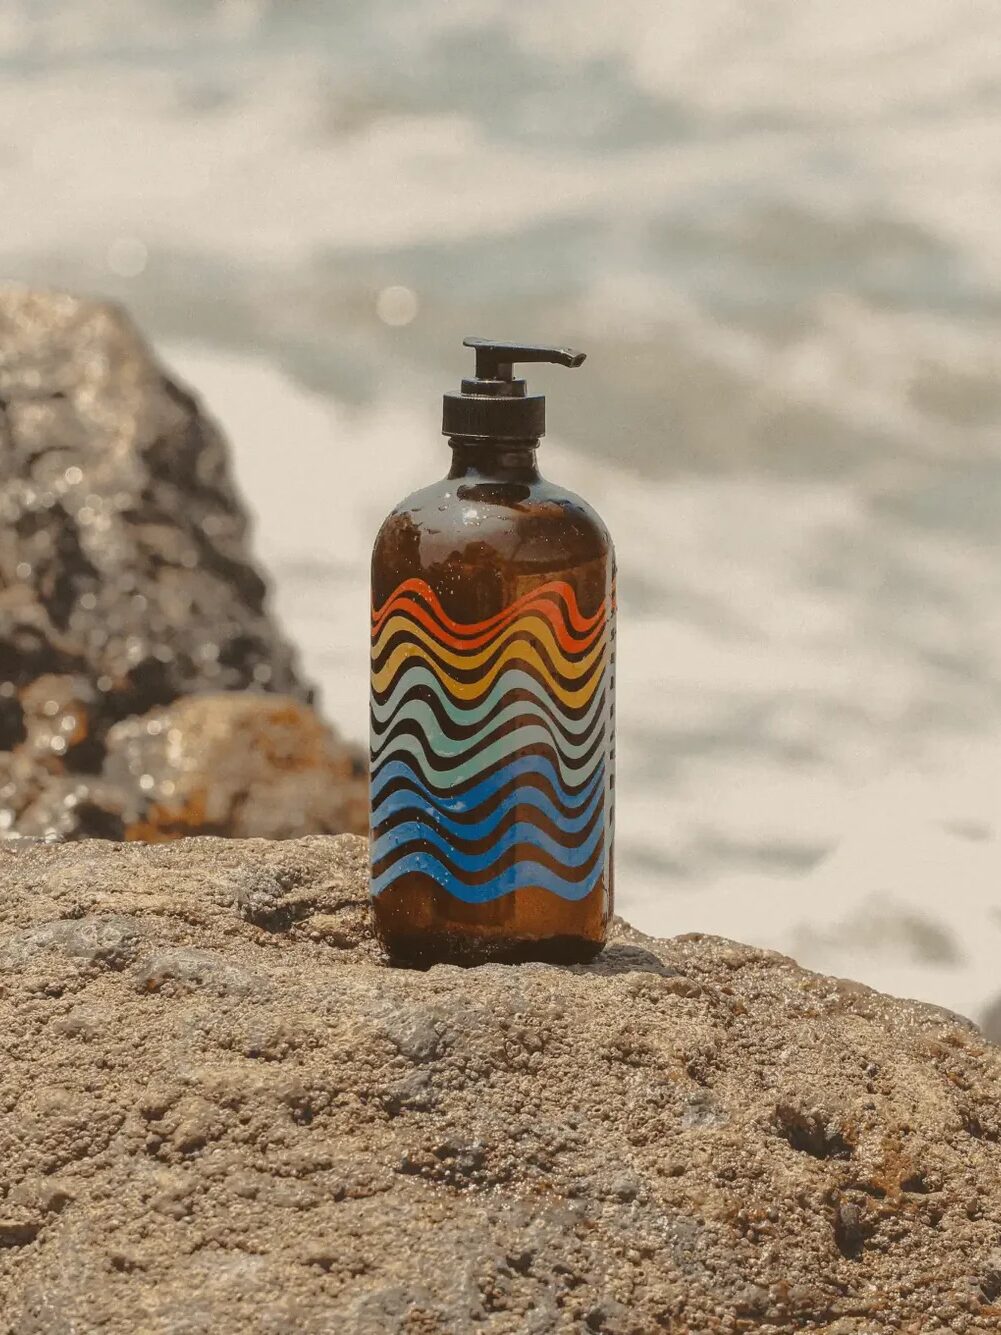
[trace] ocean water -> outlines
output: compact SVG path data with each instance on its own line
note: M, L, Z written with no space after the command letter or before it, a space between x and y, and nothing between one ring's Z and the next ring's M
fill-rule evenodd
M348 734L365 735L367 552L384 511L448 464L438 430L439 396L466 371L466 333L560 340L590 353L581 371L539 370L531 379L548 393L552 433L539 457L545 472L598 503L617 540L620 568L618 885L621 910L648 931L715 931L789 951L805 963L978 1015L1001 989L1001 345L1001 178L996 169L1001 20L989 0L741 3L737 0L509 5L487 0L375 0L366 5L299 0L142 0L124 10L109 0L8 0L0 13L0 254L4 277L108 295L127 303L175 371L197 390L228 431L280 612L323 690L325 710Z

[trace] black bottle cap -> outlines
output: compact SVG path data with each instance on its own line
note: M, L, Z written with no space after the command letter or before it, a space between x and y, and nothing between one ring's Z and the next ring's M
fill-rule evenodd
M585 359L585 354L564 348L518 344L478 338L466 338L463 345L476 350L475 378L462 380L461 393L445 393L443 401L443 435L485 440L535 440L545 434L545 396L528 394L525 380L513 377L513 365L522 362L549 362L572 368L579 367Z

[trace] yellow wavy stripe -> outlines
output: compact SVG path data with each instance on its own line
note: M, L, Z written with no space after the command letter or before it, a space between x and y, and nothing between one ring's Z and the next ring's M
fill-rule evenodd
M472 669L480 666L496 653L500 647L519 633L529 632L547 650L555 668L561 675L571 677L581 675L580 668L588 659L571 660L564 653L551 626L545 619L533 617L531 625L526 626L524 617L491 639L487 645L478 651L451 650L424 628L410 618L402 615L393 615L386 623L384 628L372 646L372 659L377 660L393 636L402 631L422 641L438 660L461 669ZM601 639L591 648L591 654L602 651Z
M394 683L402 667L411 659L417 659L428 666L453 698L473 701L486 693L511 660L520 660L533 666L540 674L548 690L567 707L575 709L588 702L602 681L604 671L597 671L580 689L568 690L554 678L548 664L532 645L518 641L507 645L495 664L478 680L470 683L457 681L442 668L436 658L419 645L411 643L402 644L393 651L383 668L372 676L372 686L380 694ZM571 674L579 678L589 671L604 653L606 646L600 643L587 657L574 667L579 670ZM460 659L459 666L465 666L470 661Z

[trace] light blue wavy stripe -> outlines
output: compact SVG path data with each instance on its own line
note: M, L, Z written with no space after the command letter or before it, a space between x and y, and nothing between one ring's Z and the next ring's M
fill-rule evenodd
M478 748L483 738L521 719L532 717L538 720L555 747L569 759L584 752L593 738L588 736L596 710L583 720L577 732L583 734L583 740L569 741L553 727L551 711L526 702L514 702L495 715L479 732L463 739L452 739L443 733L430 704L425 701L411 701L400 708L393 721L393 728L398 721L412 721L418 724L423 736L431 742L432 748L438 756L456 755ZM391 731L382 737L372 734L372 755L375 760L390 741Z
M598 773L590 786L591 798L581 812L569 817L554 804L548 794L532 785L525 785L510 793L483 819L473 822L454 821L427 793L416 788L396 789L373 809L371 821L373 831L377 831L382 823L401 812L412 810L422 815L437 828L443 828L459 840L473 840L486 837L501 825L512 811L529 806L538 808L554 827L568 833L578 833L586 827L604 800L603 775Z
M478 885L469 885L452 874L432 852L415 852L406 856L371 882L372 897L378 896L402 876L412 873L422 873L436 882L442 889L463 902L470 904L489 902L520 889L542 888L568 901L580 901L598 884L605 870L604 859L600 859L591 874L582 882L568 881L540 864L530 860L520 860L488 882Z
M400 760L383 760L373 772L371 782L371 800L374 805L383 791L390 783L404 778L410 787L426 796L427 802L440 812L461 813L474 812L499 790L513 782L518 783L534 776L541 777L549 783L566 808L576 811L588 802L595 786L603 779L605 756L601 756L601 764L584 789L575 794L567 792L555 767L548 756L516 756L500 769L462 792L436 793L428 787L423 777L423 765L419 762ZM524 792L535 791L534 786L525 782Z
M462 727L482 721L510 691L517 689L530 693L549 716L554 716L570 731L584 732L600 707L606 703L602 685L598 686L585 719L578 720L563 713L558 699L533 676L520 669L506 669L498 678L482 702L468 708L445 691L433 672L419 662L405 668L398 677L389 697L383 704L373 699L371 705L373 719L381 726L397 717L398 702L416 686L426 686L441 703L449 717ZM523 712L530 708L526 703Z
M377 758L381 761L394 755L408 754L416 759L422 772L430 782L440 787L451 786L474 778L515 751L539 744L547 746L553 753L564 781L575 786L587 778L603 760L603 748L598 746L589 760L580 765L573 765L555 745L550 730L537 725L526 725L512 730L490 745L479 750L451 768L438 768L428 761L428 750L436 759L453 759L463 756L469 748L467 743L455 742L440 735L435 740L445 745L429 744L426 751L411 733L391 737ZM583 757L594 744L593 737L579 744L566 744L567 753L575 757Z

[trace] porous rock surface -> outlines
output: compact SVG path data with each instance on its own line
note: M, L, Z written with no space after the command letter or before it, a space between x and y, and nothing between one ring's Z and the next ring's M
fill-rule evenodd
M193 397L166 374L126 316L114 307L68 296L0 286L0 828L42 834L115 836L124 833L120 809L146 790L121 793L103 773L109 728L199 692L274 691L307 707L312 693L297 671L293 653L267 610L265 581L249 550L247 519L231 478L224 438ZM344 794L334 794L332 806L311 829L356 828L336 825ZM335 763L350 766L353 753L331 737ZM258 706L256 693L245 708L245 717ZM249 832L270 835L268 825ZM264 810L265 799L247 808Z
M714 938L652 940L619 923L607 952L589 967L537 965L397 971L381 964L367 931L365 841L347 836L272 843L198 839L158 845L8 843L0 853L0 1330L15 1335L148 1332L421 1333L829 1331L830 1335L998 1330L1001 1317L1001 1054L957 1016L801 970L787 958Z

